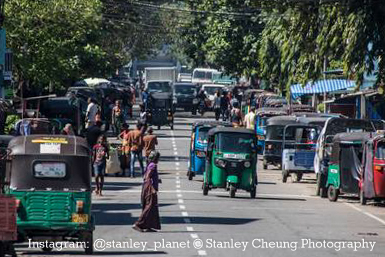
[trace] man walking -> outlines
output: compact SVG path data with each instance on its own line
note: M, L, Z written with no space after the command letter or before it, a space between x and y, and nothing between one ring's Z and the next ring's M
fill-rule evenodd
M148 158L151 152L156 150L155 149L156 145L158 145L158 141L156 135L153 135L153 131L152 127L149 127L147 132L149 133L143 138L144 144L144 148L146 160L146 164L148 165L149 163Z
M256 110L254 106L253 106L250 108L250 112L246 115L244 119L244 123L246 124L246 128L254 131L255 127L255 121L256 117L255 110Z
M94 100L92 98L88 98L88 104L86 114L86 123L85 127L87 128L93 125L95 125L96 120L96 116L98 112L98 107Z
M143 141L142 125L139 121L138 123L135 130L129 132L128 139L128 144L130 149L131 157L130 163L131 177L135 177L135 163L137 157L138 159L141 170L141 173L143 176L144 172L143 159L142 152L144 144Z

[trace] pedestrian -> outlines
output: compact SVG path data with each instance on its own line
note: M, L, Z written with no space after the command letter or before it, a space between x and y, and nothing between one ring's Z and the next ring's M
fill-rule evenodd
M214 96L213 103L213 107L215 115L215 119L218 120L219 120L221 112L221 98L219 90L217 90Z
M64 135L75 135L72 125L69 122L68 125L67 123L63 129L62 128L61 134Z
M138 122L135 130L129 132L128 139L128 143L130 150L130 167L131 177L135 177L135 164L137 158L141 169L141 173L143 176L144 172L143 161L143 157L142 152L144 144L143 141L143 133L142 129L143 125L139 122Z
M147 89L146 89L142 91L142 102L146 109L147 106L148 96L148 94Z
M123 111L121 107L121 104L119 100L115 100L115 105L112 110L112 123L115 136L118 138L120 133L120 129L124 121L123 116Z
M147 114L146 110L145 105L141 104L140 107L140 122L143 124L147 124Z
M127 173L129 175L129 171L126 173L127 168L129 170L130 168L130 148L128 144L128 139L130 130L129 129L129 125L125 123L122 126L122 128L119 138L122 139L122 157L121 161L122 173L121 175L125 177Z
M149 160L148 158L151 152L156 150L155 149L156 145L158 145L157 135L153 135L153 131L152 127L149 127L147 131L147 135L143 137L144 144L144 148L146 160L146 164L148 165L149 164Z
M246 115L244 119L244 123L246 126L246 128L254 131L255 127L255 120L256 118L255 109L256 111L255 106L251 106L250 112Z
M161 229L158 204L158 195L157 197L159 182L159 177L157 167L159 161L160 155L158 151L152 151L149 156L149 164L144 175L144 179L142 189L141 198L142 208L142 212L138 220L133 226L133 230L134 229L141 232L154 232Z
M96 116L98 112L98 108L97 104L96 104L94 99L90 98L88 98L88 104L86 114L86 121L85 128L88 128L95 124L96 120Z
M102 123L100 122L95 122L97 123L93 125L86 130L86 139L91 150L95 144L96 144L99 137L100 136L104 133L103 132L101 129Z
M242 113L239 107L239 103L238 102L234 102L233 105L233 107L230 114L230 120L232 123L233 127L241 127L242 125Z
M103 188L105 172L106 168L106 162L109 157L109 152L108 147L106 143L105 137L102 135L103 136L99 136L97 143L93 148L93 156L92 156L94 172L95 173L96 191L96 195L102 196L102 192Z

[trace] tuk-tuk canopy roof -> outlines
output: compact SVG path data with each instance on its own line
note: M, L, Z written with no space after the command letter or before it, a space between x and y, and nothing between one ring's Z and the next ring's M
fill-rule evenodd
M247 134L254 135L254 131L248 129L242 128L218 127L212 129L208 132L208 136L211 136L218 133L236 133Z
M371 121L359 119L354 119L338 118L332 117L334 118L329 119L325 125L326 126L324 135L325 134L326 136L331 135L335 135L339 133L350 132L361 132L356 130L361 130L365 132L375 132L375 129Z
M282 107L278 108L270 107L264 107L256 110L256 115L283 115L287 114L288 111L287 108Z
M323 127L326 122L330 117L298 117L297 120L297 122L304 124L311 125L317 125Z
M307 112L295 112L293 115L297 117L324 117L329 118L333 117L344 118L348 118L343 115L334 113L325 113Z
M9 144L7 148L11 151L11 155L66 155L90 156L90 152L89 147L85 139L80 137L60 135L31 135L27 136L19 136L12 139Z
M198 121L194 122L192 126L192 130L195 130L197 126L198 127L217 127L215 126L231 127L232 125L232 124L228 122L217 121L209 120L204 120L202 121Z
M149 96L150 97L157 100L172 100L172 93L164 92L153 92L155 93L150 93Z
M268 119L266 123L267 126L278 125L285 126L290 124L294 124L297 123L297 117L293 116L276 116Z

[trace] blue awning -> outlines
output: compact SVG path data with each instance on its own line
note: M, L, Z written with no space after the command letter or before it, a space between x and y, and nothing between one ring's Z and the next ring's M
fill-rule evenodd
M313 83L309 83L304 87L300 84L296 84L291 86L290 89L292 98L295 99L303 95L308 94L318 94L337 91L342 90L349 88L355 87L355 82L350 80L338 79L329 79L327 80L320 80Z

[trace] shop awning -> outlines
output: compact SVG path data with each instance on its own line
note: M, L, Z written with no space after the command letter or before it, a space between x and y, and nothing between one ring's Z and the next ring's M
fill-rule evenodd
M292 85L290 89L292 98L295 99L303 95L310 94L319 94L337 91L343 90L349 88L355 87L355 82L350 80L338 79L330 79L326 80L320 80L312 83L308 83L304 88L302 84L298 84Z

